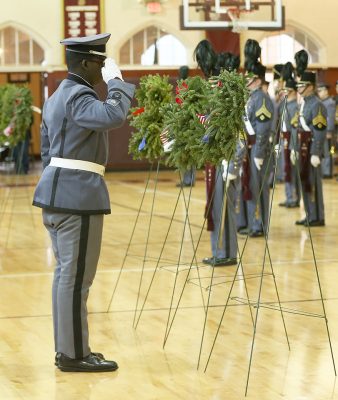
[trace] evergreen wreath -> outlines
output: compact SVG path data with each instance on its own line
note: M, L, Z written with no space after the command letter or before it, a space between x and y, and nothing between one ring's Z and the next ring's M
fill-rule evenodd
M163 148L160 136L163 129L163 115L160 110L164 106L173 101L173 87L169 82L169 77L157 75L149 75L145 76L140 79L140 87L136 90L135 95L138 105L130 109L130 113L128 117L130 121L130 125L135 128L129 141L129 154L133 154L133 159L147 159L151 162L159 158L163 155Z
M209 110L209 99L210 87L206 80L198 76L193 77L188 77L185 81L180 80L178 83L178 91L176 103L168 105L162 108L162 113L164 116L165 125L168 129L168 140L174 140L170 153L167 156L166 163L171 166L181 169L188 169L193 166L200 167L202 164L201 160L202 152L201 143L202 139L205 134L205 128L202 122Z
M220 74L210 80L210 84L213 88L208 101L211 110L207 121L204 139L201 143L202 149L202 154L201 158L204 164L209 163L215 165L219 165L223 159L229 160L233 158L239 138L243 136L244 126L243 116L245 112L245 107L249 94L246 84L246 80L243 75L233 71L222 70Z
M24 86L19 86L11 84L8 84L0 87L0 145L5 145L11 147L13 147L25 138L26 132L32 121L32 95L30 89Z

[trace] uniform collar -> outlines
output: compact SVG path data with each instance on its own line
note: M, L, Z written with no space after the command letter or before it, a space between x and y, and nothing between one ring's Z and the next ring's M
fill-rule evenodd
M68 72L67 80L68 79L74 81L78 83L86 86L92 89L93 89L93 86L86 80L79 75L72 72Z

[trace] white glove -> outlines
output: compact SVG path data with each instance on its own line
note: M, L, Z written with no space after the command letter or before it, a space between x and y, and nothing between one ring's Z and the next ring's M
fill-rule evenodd
M254 162L256 166L257 169L260 170L261 170L262 164L263 166L264 159L254 157Z
M108 57L105 61L104 66L101 70L102 74L102 78L107 84L109 80L116 78L123 80L121 72L119 68L113 59L109 58Z
M312 155L310 160L311 164L314 168L317 168L320 164L321 163L320 158L316 155Z
M279 144L275 144L274 149L276 157L277 156L278 156L280 149L280 145Z
M223 172L222 176L223 180L225 183L226 188L228 188L230 181L236 179L236 175L229 173L228 168L228 162L227 160L223 160L222 163L223 168Z
M294 165L295 165L298 158L298 152L294 151L296 150L291 150L290 155L290 160L293 166Z
M173 144L174 144L175 140L172 140L168 142L163 145L163 149L165 153L166 153L170 152Z

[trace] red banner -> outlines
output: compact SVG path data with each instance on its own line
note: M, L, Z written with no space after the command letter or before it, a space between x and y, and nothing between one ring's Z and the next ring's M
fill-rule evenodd
M64 0L64 16L65 38L72 37L77 37L94 35L101 33L100 8L100 0Z

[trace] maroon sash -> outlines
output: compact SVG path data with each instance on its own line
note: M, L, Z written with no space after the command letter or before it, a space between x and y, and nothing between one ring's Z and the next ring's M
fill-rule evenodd
M310 162L311 155L310 154L310 148L312 136L311 131L298 131L298 135L300 150L300 178L302 183L304 187L305 192L311 193L311 184L309 179L311 163Z
M215 180L216 170L215 166L208 164L206 164L205 169L206 191L206 203L204 216L207 220L207 230L209 231L213 231L214 229L214 222L212 216L212 212L213 200L215 188Z
M243 171L241 179L243 200L245 201L253 199L252 198L252 194L250 188L250 164L251 152L252 144L253 146L256 142L256 135L247 135L247 140L248 144L247 153L244 158L242 163L242 167Z
M290 154L291 152L289 148L291 135L290 132L286 131L288 132L282 132L283 143L284 147L284 176L285 182L291 182L291 165Z

